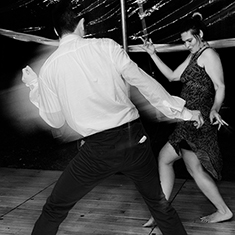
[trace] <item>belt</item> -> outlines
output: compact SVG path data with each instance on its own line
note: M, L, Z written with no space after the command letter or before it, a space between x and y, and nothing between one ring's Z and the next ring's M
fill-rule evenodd
M141 122L140 118L138 118L130 122L127 122L127 123L120 125L122 126L119 126L112 128L104 130L100 132L98 132L94 134L87 136L79 140L85 140L96 135L107 132L111 131L115 131L116 130L129 128L131 126L136 123L141 123Z
M141 122L140 118L138 118L130 122L128 122L119 126L112 128L99 132L96 133L85 137L78 140L77 143L78 148L82 146L85 142L87 140L90 138L96 137L95 136L106 132L113 131L117 130L130 128L131 126L137 123L141 123Z

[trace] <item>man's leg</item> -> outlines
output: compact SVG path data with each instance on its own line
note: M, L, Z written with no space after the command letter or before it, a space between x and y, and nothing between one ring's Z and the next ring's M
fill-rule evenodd
M177 213L175 210L166 199L162 191L160 184L157 165L152 151L150 145L150 141L144 131L142 135L147 137L146 141L139 141L127 154L129 155L128 162L124 165L128 166L121 171L131 178L134 182L138 190L143 197L147 205L159 228L164 235L185 235L187 234Z
M76 203L79 200L90 191L91 191L94 186L86 187L77 181L71 172L70 166L65 169L55 186L51 194L48 198L40 216L36 222L31 235L54 235L57 233L59 226L67 216L68 213Z
M125 149L129 147L126 137L130 135L122 135L123 129L128 129L129 125L123 125L123 126L115 128L90 136L85 139L85 143L79 148L79 152L70 163L61 176L55 186L45 205L44 205L42 213L36 223L33 230L32 235L55 235L59 226L66 217L68 213L77 201L78 201L104 179L118 171L123 164Z

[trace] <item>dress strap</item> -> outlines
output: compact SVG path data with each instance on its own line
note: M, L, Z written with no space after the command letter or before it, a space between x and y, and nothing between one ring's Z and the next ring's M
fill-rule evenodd
M207 49L212 47L208 46L204 46L206 47L202 47L199 51L195 53L194 59L196 59Z

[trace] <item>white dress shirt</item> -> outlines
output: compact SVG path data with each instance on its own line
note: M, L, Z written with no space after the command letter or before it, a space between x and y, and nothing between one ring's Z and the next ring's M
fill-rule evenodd
M39 113L46 123L55 128L59 128L63 126L66 121L71 128L84 137L108 129L121 125L136 119L140 116L138 111L129 98L128 87L127 83L138 88L142 94L152 105L170 119L178 118L186 120L190 120L192 116L191 112L184 107L185 101L178 97L171 96L157 81L147 74L134 63L120 45L115 42L111 39L84 39L74 34L70 34L63 37L60 41L58 49L49 57L42 67L39 74L39 78L31 82L30 87L30 101L39 108Z

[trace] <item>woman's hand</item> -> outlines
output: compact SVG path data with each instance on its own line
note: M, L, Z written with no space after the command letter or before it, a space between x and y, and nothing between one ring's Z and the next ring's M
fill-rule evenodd
M210 113L210 120L212 125L217 125L218 123L218 130L225 124L227 127L228 125L229 124L224 121L216 110L212 109Z
M151 39L150 38L148 42L148 40L144 40L143 38L140 39L143 41L143 45L142 48L150 55L156 54L155 53L155 48L153 43Z

